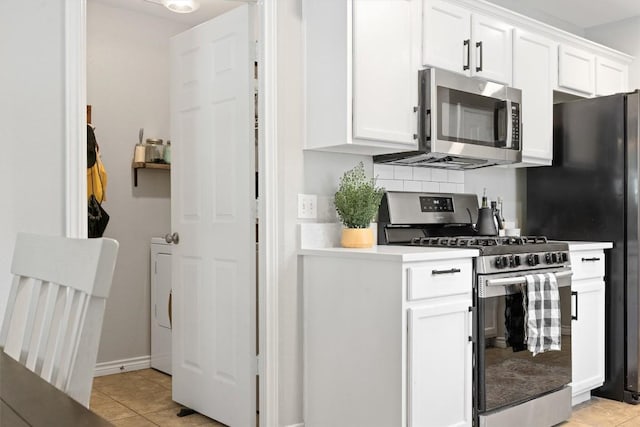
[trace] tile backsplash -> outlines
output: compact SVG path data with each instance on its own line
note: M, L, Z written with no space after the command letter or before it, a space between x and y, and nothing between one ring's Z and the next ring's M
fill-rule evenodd
M380 164L373 164L373 176L377 178L377 185L391 191L430 192L453 192L460 193L464 192L464 171L430 168L388 165Z

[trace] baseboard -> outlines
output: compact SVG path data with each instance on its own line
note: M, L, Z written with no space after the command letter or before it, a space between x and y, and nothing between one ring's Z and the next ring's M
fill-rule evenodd
M296 424L293 424L285 426L283 427L304 427L304 423L300 423Z
M106 362L97 363L95 368L94 377L114 374L150 368L151 366L151 357L150 356L144 356Z

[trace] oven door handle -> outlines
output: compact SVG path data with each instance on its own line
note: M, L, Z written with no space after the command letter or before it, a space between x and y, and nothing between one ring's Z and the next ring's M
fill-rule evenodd
M486 286L499 286L510 285L525 284L527 279L523 276L517 276L515 277L510 277L495 279L488 279L486 282ZM564 271L555 272L556 278L563 278L568 277L572 275L572 270L568 270Z

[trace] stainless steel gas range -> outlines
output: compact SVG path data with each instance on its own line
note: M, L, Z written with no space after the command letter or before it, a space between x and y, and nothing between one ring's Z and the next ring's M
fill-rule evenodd
M491 427L510 427L516 425L528 427L548 427L568 419L571 414L571 324L572 314L571 269L567 243L550 241L543 236L505 237L476 235L475 226L479 203L475 194L386 192L380 207L378 222L378 244L393 245L430 246L477 249L480 254L474 261L474 419L475 425ZM558 306L560 313L559 349L533 354L527 344L525 322L529 313L523 303L527 280L552 275L557 284Z

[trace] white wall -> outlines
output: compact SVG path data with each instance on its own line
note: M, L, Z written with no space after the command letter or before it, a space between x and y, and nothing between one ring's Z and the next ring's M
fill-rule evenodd
M16 232L23 231L63 236L65 232L65 183L64 88L64 2L60 0L22 1L18 2L0 1L0 57L2 61L0 68L0 141L0 234L3 238L0 244L0 320L4 314L10 281L9 270Z
M131 163L139 128L145 128L145 137L168 139L169 135L169 37L187 29L184 25L148 15L113 7L89 0L87 14L87 102L92 105L92 120L108 176L107 201L103 204L111 219L104 236L114 238L121 243L111 292L106 309L98 363L150 355L150 238L170 233L170 175L168 171L142 170L138 172L138 187L133 186Z
M584 36L584 28L581 27L541 11L535 7L535 1L509 0L488 0L489 2L544 23L577 35L580 36Z
M640 16L636 16L625 20L599 26L587 28L585 36L589 39L629 54L635 57L635 58L629 69L629 84L631 89L640 89Z

